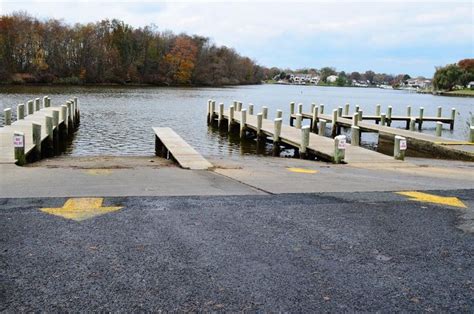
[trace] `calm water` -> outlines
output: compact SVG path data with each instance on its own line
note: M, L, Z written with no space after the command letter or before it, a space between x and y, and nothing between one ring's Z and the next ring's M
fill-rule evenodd
M435 115L437 106L443 106L443 116L450 116L450 108L454 107L458 110L454 132L449 131L449 125L444 127L443 136L465 140L467 136L469 120L474 110L474 98L444 97L418 94L401 91L375 89L268 85L225 88L166 88L80 87L0 87L0 108L12 107L15 112L17 103L25 103L29 99L49 95L53 105L60 105L69 98L75 96L79 98L81 113L81 125L66 153L75 156L110 155L150 155L154 153L154 137L151 126L170 126L199 151L205 155L218 156L236 156L257 151L255 144L249 141L241 145L238 139L228 138L227 134L208 128L206 121L207 99L214 99L225 103L226 107L234 100L242 100L244 104L253 103L257 113L263 105L269 106L269 116L274 117L276 109L283 109L285 118L284 123L288 123L289 102L304 103L304 112L309 111L312 102L325 104L325 112L329 113L332 109L349 101L352 112L355 105L359 105L366 115L374 113L376 104L382 104L382 112L386 112L387 106L392 105L394 115L406 113L406 105L412 105L412 114L416 115L420 106L425 107L425 115ZM364 133L362 141L369 146L376 141L376 135ZM434 123L425 123L423 132L434 134ZM391 126L404 127L404 123L395 124Z

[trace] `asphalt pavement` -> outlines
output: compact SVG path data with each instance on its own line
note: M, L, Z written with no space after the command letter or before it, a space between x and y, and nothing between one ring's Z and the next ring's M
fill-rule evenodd
M467 208L463 208L411 200L405 196L390 192L332 193L225 196L122 197L74 200L66 198L0 198L0 311L11 312L42 311L249 311L330 312L353 311L446 311L474 312L474 234L459 229L471 216L474 203L474 190L428 191L437 196L457 197ZM75 211L75 206L84 210L80 216Z

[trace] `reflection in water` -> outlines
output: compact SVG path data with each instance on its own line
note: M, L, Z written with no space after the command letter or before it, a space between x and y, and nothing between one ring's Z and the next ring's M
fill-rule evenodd
M272 144L257 145L257 141L250 139L241 141L238 134L229 134L208 127L206 123L206 104L208 99L215 99L218 103L223 102L227 106L234 100L240 100L247 104L251 101L255 106L255 113L260 112L262 105L268 106L270 119L274 118L277 109L282 109L284 114L284 123L288 123L289 102L303 103L305 112L310 110L311 103L324 103L327 112L347 102L351 103L351 110L358 104L366 114L374 113L376 104L381 104L383 113L389 105L393 106L393 115L404 114L407 105L412 105L414 116L417 112L417 107L424 106L426 115L434 115L438 106L443 106L445 115L450 115L450 107L456 107L460 113L456 116L455 130L451 132L446 125L442 136L465 140L468 133L468 125L474 106L474 98L444 97L408 93L401 91L360 88L347 88L299 86L262 85L225 88L173 88L151 87L63 87L56 86L30 87L21 86L0 87L0 110L11 106L15 117L17 103L24 103L29 99L49 95L52 99L53 105L59 105L75 95L79 98L81 113L81 124L73 140L67 148L66 154L77 156L106 155L152 155L154 151L154 136L150 127L157 126L167 126L172 128L201 153L210 156L225 156L238 159L241 155L252 154L272 155ZM368 148L377 149L377 134L362 133L362 145ZM425 123L423 132L434 134L434 123ZM392 126L404 128L404 122L397 122ZM293 150L286 150L281 155L293 155ZM350 130L342 129L343 134L350 136Z

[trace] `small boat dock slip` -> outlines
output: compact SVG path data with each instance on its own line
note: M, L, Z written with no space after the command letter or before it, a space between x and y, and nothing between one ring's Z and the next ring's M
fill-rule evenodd
M206 170L214 166L208 161L186 142L175 132L170 127L152 127L155 134L155 149L156 155L167 158L170 157L176 161L182 168L194 170Z

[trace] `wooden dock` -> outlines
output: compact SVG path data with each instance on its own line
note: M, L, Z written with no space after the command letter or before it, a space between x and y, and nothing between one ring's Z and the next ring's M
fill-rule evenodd
M200 170L206 170L214 166L208 161L185 141L175 132L170 127L154 127L153 130L155 134L155 149L156 155L166 158L170 158L176 161L183 169Z
M24 105L19 105L17 109L18 113L16 122L11 122L11 108L5 109L5 126L0 128L0 163L16 163L21 165L28 161L32 161L44 157L52 156L60 152L60 144L68 138L75 131L79 124L80 120L80 115L77 98L69 100L65 105L52 107L50 99L45 97L41 105L38 98L34 103L33 110L25 110Z
M372 124L363 120L373 120L377 117L371 116L359 118L354 124L354 115L352 117L345 115L339 116L340 109L338 113L334 111L331 115L319 113L301 113L301 119L306 119L310 120L312 132L318 133L318 123L321 121L332 124L331 128L332 130L331 135L335 136L340 133L340 127L350 128L355 125L362 132L373 132L378 133L380 138L391 141L397 136L403 136L407 141L408 149L414 150L428 154L436 158L444 158L461 160L474 161L474 144L468 142L420 133L415 131L413 125L417 119L413 117L398 117L399 121L409 118L411 123L411 130L396 128L384 125L384 118L380 124ZM450 118L430 117L426 117L432 121L436 121L436 119L442 119L439 122L453 123ZM296 113L290 116L290 124L293 124L298 117ZM336 116L336 124L331 123ZM441 127L438 131L441 132Z
M239 129L242 137L248 136L249 132L254 134L258 140L268 140L274 142L274 150L278 155L280 145L289 146L294 148L299 151L300 157L307 158L311 158L315 157L321 160L337 163L400 163L403 161L397 160L392 157L356 146L349 145L345 145L343 141L322 136L302 130L281 123L281 117L274 120L269 120L260 113L258 115L248 114L246 109L242 109L241 106L232 107L225 111L222 103L217 111L212 103L208 107L208 122L217 125L230 131ZM307 138L305 141L305 133L307 132Z

